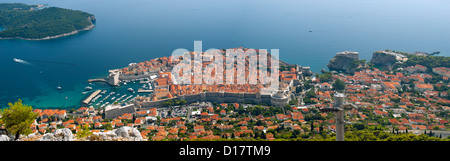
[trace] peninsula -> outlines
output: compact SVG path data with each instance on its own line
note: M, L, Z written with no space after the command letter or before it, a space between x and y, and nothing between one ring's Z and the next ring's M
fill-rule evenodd
M30 5L19 3L0 3L0 26L4 28L4 30L0 30L0 39L13 39L36 40L47 40L75 34L79 33L81 31L90 30L94 28L95 16L85 12L74 10L55 7L46 7L43 5Z

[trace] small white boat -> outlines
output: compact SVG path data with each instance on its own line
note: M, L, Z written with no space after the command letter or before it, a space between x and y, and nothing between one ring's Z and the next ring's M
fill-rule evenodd
M62 88L59 82L58 83L57 89L59 90L63 89Z
M84 90L92 90L92 87L88 86L84 88L86 89Z
M130 92L134 92L135 91L131 88L126 89Z

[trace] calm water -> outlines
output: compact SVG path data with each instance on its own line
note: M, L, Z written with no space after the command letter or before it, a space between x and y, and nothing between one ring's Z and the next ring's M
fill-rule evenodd
M334 0L296 1L246 1L234 0L220 1L202 0L180 1L166 0L162 1L144 0L37 0L32 3L42 4L85 11L94 14L97 19L95 28L91 31L68 37L45 41L0 40L0 86L0 103L1 107L20 98L26 103L36 108L67 108L78 107L80 100L87 95L80 94L88 84L86 79L104 76L108 69L124 67L133 62L138 62L169 55L177 48L193 49L193 40L203 40L203 49L216 48L232 48L241 46L258 49L280 49L280 58L288 62L311 67L314 72L320 71L337 52L348 50L360 52L360 58L369 60L373 51L388 49L411 52L418 51L432 52L440 51L442 55L450 56L450 11L450 2L445 0L347 0L338 3ZM97 89L122 90L126 88L112 89L104 84L98 83L90 85ZM14 62L12 58L19 58L30 63L24 64ZM2 2L19 2L30 3L26 0L2 0ZM59 83L64 90L56 90Z

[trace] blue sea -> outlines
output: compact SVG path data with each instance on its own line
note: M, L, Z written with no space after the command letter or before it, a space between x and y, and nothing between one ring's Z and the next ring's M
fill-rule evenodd
M300 0L267 1L263 0L229 0L225 1L203 0L125 0L2 0L2 2L20 2L30 4L41 4L84 11L96 15L96 26L93 30L67 37L47 41L0 40L0 107L6 107L7 103L22 99L24 103L37 108L78 108L82 99L89 94L83 94L87 85L97 89L120 92L130 95L126 90L128 86L113 88L103 83L88 84L87 79L104 77L109 69L121 68L133 63L171 55L172 51L179 48L193 50L194 40L203 40L203 49L244 47L258 49L279 49L281 59L289 63L310 66L314 73L320 71L337 52L346 51L356 51L360 53L360 58L369 60L374 51L387 49L410 52L418 51L429 52L440 51L442 56L450 56L450 11L450 1L442 0L323 0L304 1ZM17 58L29 63L16 63L12 58ZM56 90L59 84L63 90ZM136 89L136 86L128 85Z

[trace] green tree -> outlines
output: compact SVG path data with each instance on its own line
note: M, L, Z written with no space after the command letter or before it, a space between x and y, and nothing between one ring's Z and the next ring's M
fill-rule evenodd
M181 100L179 104L182 105L188 104L187 103L187 101L185 100Z
M353 125L356 129L357 130L364 130L365 128L365 124L363 123L357 123Z
M449 99L450 101L450 89L446 91L447 95L447 99Z
M339 91L343 91L345 88L345 82L341 81L343 80L337 79L332 85L335 90Z
M104 125L104 129L107 130L112 130L113 129L111 123L107 123Z
M296 99L291 100L289 101L289 105L296 105L298 104L298 100ZM291 106L289 106L289 107L290 107Z
M260 137L261 135L261 139L264 139L265 141L266 137L266 134L262 132L261 133Z
M305 93L305 98L315 98L316 96L315 91L313 90L309 90L309 91Z
M173 105L173 101L172 100L168 100L168 101L162 103L163 108L164 107L168 107Z
M90 125L87 124L83 125L83 127L80 126L82 125L78 125L79 130L80 129L76 134L77 138L84 138L92 134L92 133L89 128L89 126Z
M13 104L12 103L8 103L9 108L6 108L0 111L2 117L0 119L0 125L2 125L6 128L7 132L12 134L15 135L15 140L19 139L20 134L27 135L31 133L32 132L30 128L31 125L34 121L37 118L38 114L33 112L33 108L31 106L25 105L22 104L22 100L19 99L18 101Z
M260 126L264 125L263 121L259 120L256 122L257 127L258 126Z
M321 83L322 82L326 82L331 81L332 77L332 76L331 72L326 72L322 74L318 76L318 77Z
M245 111L246 110L242 107L244 106L239 106L238 111L236 111L240 114L238 115L242 115Z

